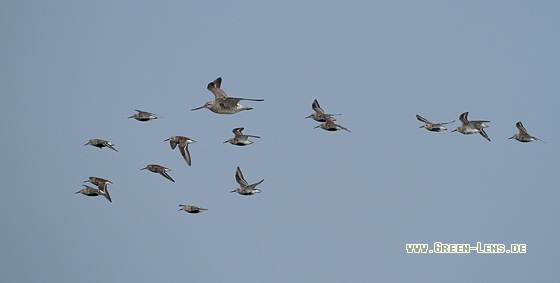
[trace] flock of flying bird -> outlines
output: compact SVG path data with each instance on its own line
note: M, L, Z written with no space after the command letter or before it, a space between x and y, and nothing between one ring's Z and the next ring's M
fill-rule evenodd
M214 94L216 100L207 102L203 106L192 109L192 111L206 108L215 113L220 114L234 114L241 111L254 109L238 103L243 100L252 101L265 101L262 99L254 99L229 97L221 88L222 79L219 77L207 85L207 89ZM106 179L98 177L91 177L83 182L88 182L98 187L92 187L84 184L84 188L77 192L87 196L104 196L108 201L112 202L108 189L108 184L114 184ZM323 123L316 127L331 131L344 130L351 132L344 127L335 123L335 119L331 116L341 115L339 114L325 114L320 107L316 99L312 105L312 109L316 112L307 117ZM164 141L169 141L171 148L174 149L178 146L181 154L188 165L191 166L191 157L187 146L197 141L184 136L172 136ZM263 179L250 185L245 179L240 168L237 166L235 177L240 187L232 191L245 196L256 194L262 190L255 188L265 180ZM243 127L233 128L234 137L223 142L238 146L245 146L254 143L248 138L260 138L259 136L242 134ZM175 182L167 172L171 171L170 169L158 164L148 164L144 169L161 175L170 181ZM139 110L135 110L137 113L129 117L144 122L156 119L161 116L148 112ZM118 152L118 151L111 142L101 139L91 139L84 145L91 145L100 148L106 147ZM179 204L180 209L189 213L198 213L208 209L196 206Z
M254 109L238 103L243 100L252 101L265 101L261 99L253 99L229 97L221 88L222 79L219 77L207 85L207 89L214 94L216 100L207 102L203 106L190 110L192 111L206 108L217 114L234 114L241 111ZM316 112L306 117L322 123L314 128L321 128L328 131L336 131L340 130L351 131L337 123L334 117L342 114L327 114L321 108L316 98L312 104L312 109ZM463 112L459 118L462 125L453 130L465 134L480 133L486 140L491 141L484 129L490 121L478 120L467 120L468 112ZM106 179L98 177L90 177L85 181L97 186L97 188L86 185L78 192L87 196L104 196L108 201L112 202L107 186L114 183ZM174 149L178 146L181 154L188 165L191 166L191 158L187 146L197 141L184 136L173 136L163 141L169 141L171 148ZM239 167L237 167L235 177L240 187L232 191L242 195L251 195L262 192L256 187L265 180L250 184L246 181ZM245 146L254 143L248 138L260 138L259 136L242 134L243 127L233 129L234 137L223 142L239 146ZM436 133L448 129L443 126L455 122L434 123L416 114L417 119L425 124L420 127ZM521 142L543 141L528 134L521 122L516 122L519 132L508 139L515 139ZM172 170L157 164L148 164L144 169L161 175L170 181L175 182L167 172ZM144 122L162 117L146 111L134 110L138 112L129 117ZM111 142L101 139L91 139L84 145L90 145L100 148L107 147L117 152L118 151ZM180 204L180 210L190 213L198 213L208 209L196 206Z
M491 141L487 134L483 129L489 126L484 123L488 123L491 121L481 120L468 120L468 116L469 112L465 112L460 115L459 120L461 121L462 125L458 127L454 130L452 132L456 131L466 135L471 134L480 133L486 140ZM515 139L521 142L530 142L538 140L544 143L544 141L529 134L523 125L521 121L516 123L516 127L518 128L519 132L508 139ZM430 131L439 132L448 129L443 126L444 125L456 122L454 121L443 123L433 123L419 115L416 115L416 118L425 124L419 127L421 128L425 128Z

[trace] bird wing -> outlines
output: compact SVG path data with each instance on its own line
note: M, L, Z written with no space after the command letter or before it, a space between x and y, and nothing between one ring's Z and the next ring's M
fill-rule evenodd
M98 185L99 184L104 183L108 183L113 184L112 182L106 179L99 177L92 177L95 182L94 184Z
M431 123L426 119L417 114L416 115L417 120L418 120L425 123Z
M317 114L321 115L325 113L320 106L317 100L315 99L312 104L312 108Z
M252 101L264 101L264 99L259 99L241 98L232 97L228 97L221 100L220 103L223 106L227 108L231 108L236 107L239 102L239 101L243 100Z
M480 130L480 134L486 139L489 141L491 141L487 134L486 133L482 127Z
M216 78L212 83L213 83L215 87L220 88L221 88L221 86L222 78L220 77Z
M228 97L220 101L220 104L226 108L232 108L236 107L239 101L244 100L241 98L236 98Z
M520 121L516 123L516 126L519 130L519 134L527 134L527 130L524 127L521 121Z
M167 173L166 171L160 171L159 173L166 178L173 182L175 182Z
M178 142L173 140L170 140L170 145L172 149L175 149L178 144Z
M184 158L188 165L191 166L191 159L190 154L188 150L188 143L189 142L185 141L180 144L180 150L181 154Z
M111 143L105 140L101 140L103 145L113 150L118 152L119 151L115 149Z
M351 131L347 129L347 128L340 125L337 126L340 127L342 129L347 131L351 133Z
M229 96L220 88L222 79L220 78L222 77L218 77L218 78L211 82L207 85L207 89L214 94L215 98L216 101L225 100Z
M248 184L244 178L244 177L239 167L237 167L236 171L236 175L235 175L237 183L243 188L247 187L248 185Z
M459 119L462 123L467 124L469 122L467 118L469 112L465 112L461 114L459 118Z
M242 135L242 131L245 129L242 127L238 127L240 128L236 128L232 130L232 131L236 137L240 136Z
M263 178L262 180L256 183L250 185L245 189L250 190L256 189L255 188L255 187L262 183L264 180Z
M107 200L111 202L112 202L110 195L107 189L107 183L103 182L98 188L102 193Z

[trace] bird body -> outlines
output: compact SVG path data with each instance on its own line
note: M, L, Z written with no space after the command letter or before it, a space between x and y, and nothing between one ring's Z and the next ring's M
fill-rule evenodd
M196 141L184 136L171 136L171 137L163 141L169 141L170 143L171 148L174 149L178 146L181 154L188 165L191 166L191 158L190 154L188 150L188 145L193 143L196 142Z
M202 106L197 108L191 109L191 111L206 108L217 114L234 114L241 111L254 109L253 108L245 106L238 104L241 100L254 101L264 101L264 99L257 99L241 98L229 97L221 88L222 77L218 77L218 78L211 82L207 85L207 89L214 94L216 100L207 102Z
M241 132L245 129L242 127L238 128L235 128L231 131L234 133L234 137L227 140L222 143L226 143L228 142L232 144L232 145L243 146L249 145L253 143L253 142L247 139L250 137L256 138L260 138L259 136L249 135L245 135Z
M81 189L81 190L76 192L76 194L80 193L87 196L104 196L108 201L112 202L111 198L106 193L101 190L97 188L91 187L86 185L82 185L86 188Z
M87 180L83 182L89 182L97 186L105 186L108 184L112 184L114 183L106 179L98 177L94 177L92 176Z
M208 210L208 209L195 206L189 205L184 205L180 204L179 206L182 207L178 210L180 211L182 210L188 213L190 213L194 214L202 212Z
M342 115L340 114L326 114L320 106L317 100L318 99L315 99L312 104L312 109L316 112L306 117L307 118L311 118L316 121L319 122L326 122L328 118L329 119L333 121L337 121L336 120L333 116Z
M84 146L87 145L92 145L92 146L100 148L107 147L117 152L119 152L113 146L115 145L106 140L100 139L91 139L87 142L89 143L84 144Z
M152 113L140 110L134 110L138 112L127 118L133 118L139 121L145 122L148 121L155 119L157 119L159 116Z
M246 180L245 180L241 171L239 167L237 167L236 171L236 175L235 175L237 183L241 186L240 187L236 189L231 191L230 193L236 192L239 194L247 196L251 195L262 192L261 191L261 190L256 188L257 185L261 184L264 180L264 179L256 183L252 184L249 185Z
M88 182L97 186L97 187L104 195L111 203L112 201L110 195L107 188L108 184L113 184L112 182L103 178L97 177L89 177L89 179L83 182Z
M469 112L465 112L461 114L459 118L462 123L462 125L458 127L454 130L452 132L458 131L459 132L463 134L469 134L480 133L483 137L489 141L491 141L490 139L484 130L484 128L489 127L483 123L487 123L491 121L480 120L476 120L470 121L467 118Z
M328 131L333 131L344 130L350 132L352 132L339 124L337 124L331 119L326 116L324 116L326 122L319 125L313 128L321 128Z
M176 182L166 173L169 171L171 171L171 169L169 169L163 166L155 164L150 164L143 168L139 170L143 170L146 169L154 173L158 173L169 180L173 182Z
M529 135L527 131L523 125L521 121L520 121L516 123L516 127L518 128L519 132L508 139L516 139L516 140L524 143L538 140L542 142L544 142L544 141L540 139L533 136Z
M420 128L424 128L428 130L429 131L435 132L439 132L444 130L448 130L442 125L449 124L455 122L455 120L451 121L452 122L440 123L433 123L419 115L416 115L416 117L419 121L424 122L424 125L420 126Z

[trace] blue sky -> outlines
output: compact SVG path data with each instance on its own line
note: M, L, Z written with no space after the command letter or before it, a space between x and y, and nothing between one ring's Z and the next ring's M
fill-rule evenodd
M552 281L560 277L558 252L560 200L558 166L560 137L553 121L558 109L560 4L553 1L282 1L267 3L260 1L213 2L173 1L158 4L147 1L6 1L0 12L3 102L1 108L3 139L0 202L2 228L0 250L0 281L9 282L144 282L184 280L207 282L262 282L481 281ZM406 243L438 243L527 244L527 254L406 254ZM205 85L221 75L223 89L232 97L264 98L264 102L243 102L255 109L232 115L217 115L207 110L189 111L214 98ZM449 129L459 126L458 116L468 110L470 119L491 120L486 130L492 143L477 135L444 132L432 133L420 128L415 113L437 122L457 120ZM329 113L343 113L336 121L352 131L326 132L309 118L313 98ZM101 176L114 182L109 188L113 201L74 194L89 176ZM265 178L260 194L248 197L228 193L237 187L234 168L239 166L249 184ZM180 134L198 141L190 146L192 167L164 139ZM263 137L242 148L224 144L234 127L245 127L245 133ZM546 141L526 144L507 139L517 132L515 122L522 121L529 133ZM169 167L176 183L141 169L151 162ZM164 117L144 124L128 118L138 108ZM82 145L92 138L108 139L120 152ZM203 206L210 210L194 216L177 210L180 203Z

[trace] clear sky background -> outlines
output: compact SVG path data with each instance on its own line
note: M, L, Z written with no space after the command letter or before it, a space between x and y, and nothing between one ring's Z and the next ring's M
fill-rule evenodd
M2 159L0 202L0 282L14 282L266 282L477 281L540 282L557 280L560 276L559 133L556 119L560 104L560 3L556 1L171 1L4 1L0 10L1 101ZM439 243L527 244L527 254L406 254L406 243ZM223 89L232 97L263 98L264 102L242 102L255 110L222 116L206 110L189 111L214 98L205 85L221 75ZM490 143L480 136L451 133L461 113L469 110L469 119L488 119ZM342 113L336 121L352 131L326 132L309 118L313 98L329 113ZM115 182L109 188L113 201L74 194L89 176L103 177ZM260 194L248 197L228 193L236 187L235 166L240 166L249 184L264 179ZM199 141L191 146L192 168L164 140L173 135L183 135ZM234 127L245 127L244 133L262 136L252 145L240 148L225 143ZM433 133L420 128L415 113L437 122L457 120L446 132ZM529 133L546 141L524 144L507 139L517 132L515 122L522 121ZM151 162L169 167L175 183L142 168ZM164 117L144 124L128 118L138 108ZM104 138L114 143L119 152L84 145L91 138ZM210 210L194 216L177 210L180 203L203 206Z

